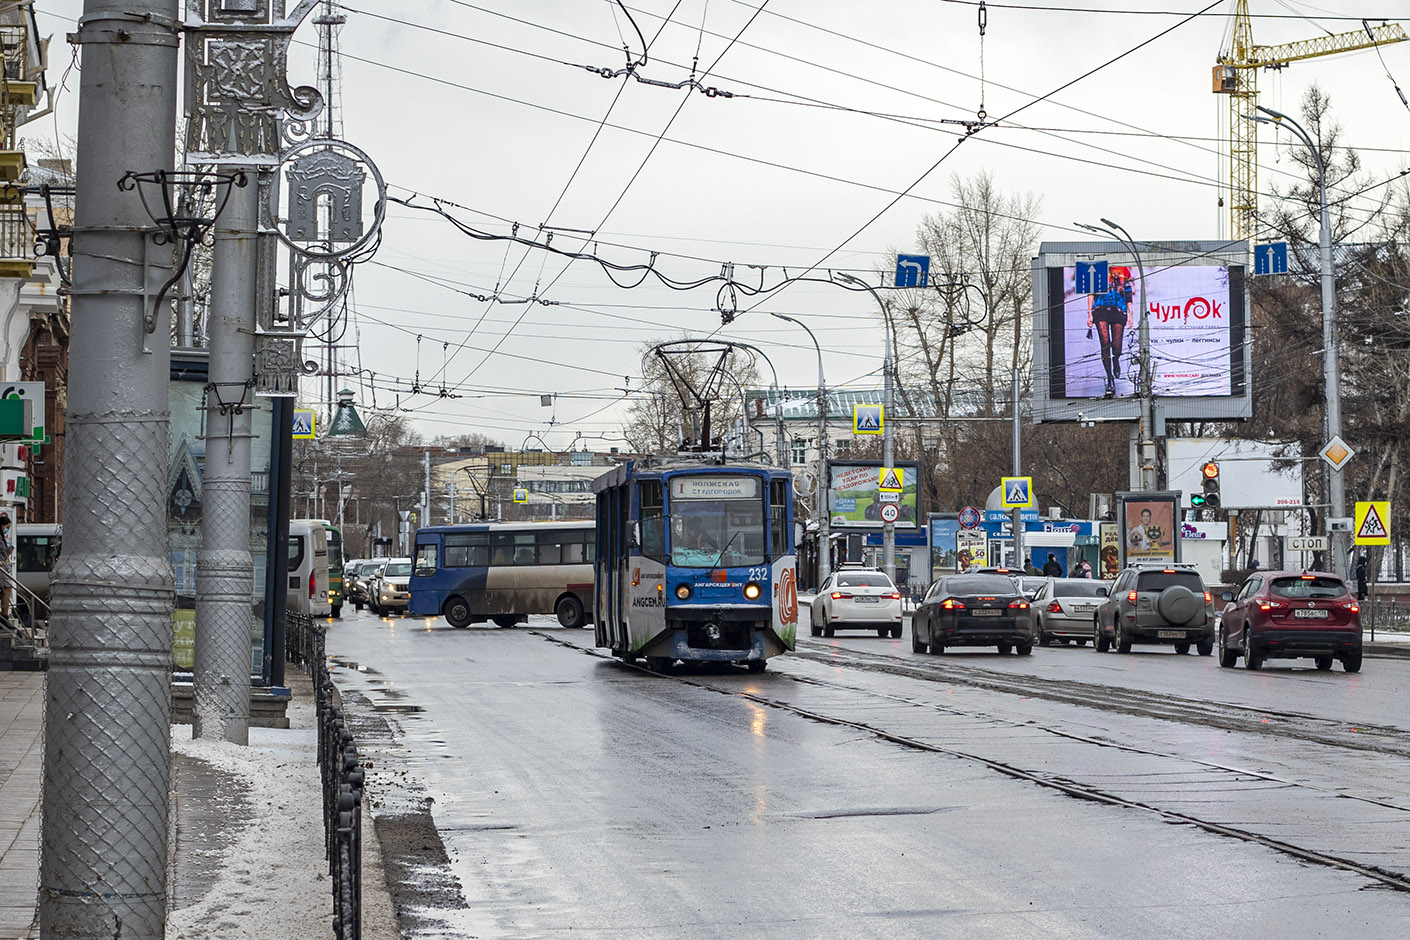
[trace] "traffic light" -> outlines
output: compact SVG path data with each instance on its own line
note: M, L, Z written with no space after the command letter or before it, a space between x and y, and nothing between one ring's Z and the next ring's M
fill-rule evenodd
M1202 492L1191 496L1191 505L1195 508L1217 509L1221 506L1219 475L1219 466L1215 461L1205 462L1201 469L1202 479Z

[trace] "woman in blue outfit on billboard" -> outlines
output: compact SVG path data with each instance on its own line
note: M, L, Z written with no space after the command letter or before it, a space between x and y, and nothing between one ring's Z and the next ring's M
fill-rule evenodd
M1112 266L1108 273L1108 290L1101 294L1089 295L1088 327L1090 339L1090 328L1095 325L1099 338L1102 360L1106 375L1105 398L1112 398L1115 393L1115 380L1121 376L1120 356L1124 331L1133 326L1134 318L1130 267Z

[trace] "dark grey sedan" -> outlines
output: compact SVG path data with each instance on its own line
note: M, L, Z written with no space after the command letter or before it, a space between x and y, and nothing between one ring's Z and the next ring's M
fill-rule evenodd
M1030 655L1036 637L1028 600L1012 578L998 574L960 574L942 577L932 584L924 600L912 617L912 647L915 652L943 653L946 646L995 646L1001 654L1016 650L1019 655Z

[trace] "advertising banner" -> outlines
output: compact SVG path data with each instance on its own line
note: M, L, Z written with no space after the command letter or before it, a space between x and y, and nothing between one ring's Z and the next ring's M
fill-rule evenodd
M835 528L880 528L883 524L881 508L886 502L880 489L879 462L859 462L852 463L830 463L828 502L831 514L831 525ZM914 529L918 527L919 511L918 495L919 467L918 463L896 462L895 467L903 469L903 486L899 496L898 517L895 524L897 529Z
M1178 494L1172 492L1118 493L1124 560L1126 564L1141 562L1150 563L1174 563L1179 561L1176 515L1176 501Z
M1120 528L1116 522L1101 522L1100 527L1100 548L1098 576L1103 579L1114 580L1120 571L1121 563L1121 539Z
M1228 396L1234 393L1231 378L1230 284L1228 266L1187 265L1147 268L1145 290L1149 318L1153 393L1160 397ZM1112 265L1108 290L1098 294L1077 294L1074 268L1064 268L1063 360L1065 367L1065 396L1072 398L1132 397L1137 394L1140 309L1140 286L1135 267Z
M957 570L964 571L971 567L982 567L987 566L987 533L983 530L961 530L956 533L956 544Z

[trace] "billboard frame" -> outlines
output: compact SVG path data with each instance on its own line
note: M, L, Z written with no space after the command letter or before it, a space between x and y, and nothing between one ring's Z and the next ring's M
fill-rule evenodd
M1064 393L1066 362L1054 362L1054 345L1064 326L1063 269L1075 267L1076 262L1097 259L1137 267L1136 260L1119 241L1041 242L1038 255L1032 260L1032 331L1033 343L1032 422L1138 421L1142 418L1140 397L1067 397ZM1248 244L1244 241L1173 241L1169 242L1140 242L1141 258L1147 273L1175 266L1227 266L1230 270L1230 347L1241 352L1234 360L1230 378L1233 394L1226 396L1168 396L1155 398L1157 429L1167 420L1247 420L1252 417L1251 374L1251 343Z
M841 531L862 533L882 530L883 524L879 518L873 521L860 522L845 520L839 521L834 512L835 487L834 477L838 469L858 469L865 468L878 470L886 465L880 460L853 460L839 459L827 461L826 478L823 482L829 515L831 531L835 533ZM892 466L905 470L901 499L897 500L904 508L907 504L906 495L914 491L915 501L910 520L898 520L894 525L897 531L920 531L925 523L921 496L924 490L920 463L916 461L894 460ZM878 471L869 475L870 488L880 494Z

